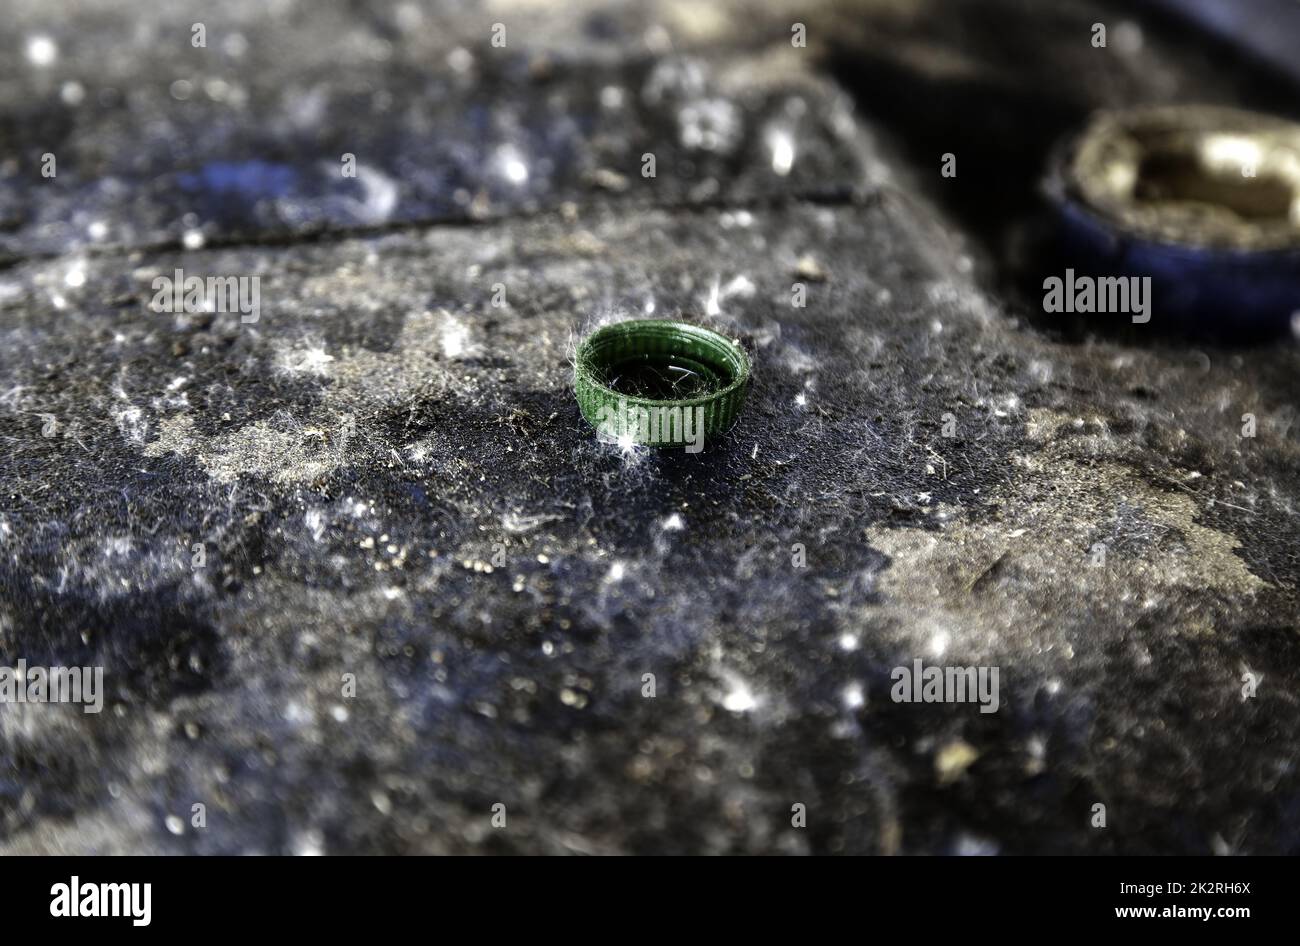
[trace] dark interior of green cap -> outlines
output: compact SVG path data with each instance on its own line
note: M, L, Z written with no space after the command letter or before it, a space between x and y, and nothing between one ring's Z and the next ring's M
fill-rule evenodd
M686 324L647 320L619 323L602 328L589 339L584 355L587 368L595 381L608 389L627 396L652 400L674 401L705 397L729 387L746 374L745 358L726 338L704 329Z

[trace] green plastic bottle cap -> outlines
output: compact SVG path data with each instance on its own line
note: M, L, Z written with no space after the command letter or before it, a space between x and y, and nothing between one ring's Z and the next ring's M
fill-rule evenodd
M684 447L691 453L701 449L705 440L719 437L731 428L743 403L751 375L751 361L739 343L700 326L669 320L632 320L606 325L587 336L578 347L574 378L575 392L582 414L605 441L661 447Z

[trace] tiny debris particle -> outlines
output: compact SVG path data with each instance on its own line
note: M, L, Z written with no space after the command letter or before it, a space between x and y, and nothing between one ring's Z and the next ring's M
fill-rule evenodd
M804 280L812 282L824 282L828 277L828 273L815 258L810 255L802 255L795 265L795 275Z
M39 67L51 66L58 57L58 48L55 42L48 36L42 34L33 36L28 39L26 49L27 57L32 64Z
M934 758L935 772L941 785L947 785L957 781L979 757L979 752L972 746L960 738L949 742L939 749Z
M561 701L564 705L579 709L584 708L588 702L588 697L584 694L578 691L568 688L564 688L560 695Z
M613 192L621 192L626 190L628 186L628 180L626 176L610 169L600 168L593 172L592 181L599 188Z
M724 695L721 702L724 709L736 713L746 713L757 707L758 699L747 684L742 680L732 677L729 681L729 690Z

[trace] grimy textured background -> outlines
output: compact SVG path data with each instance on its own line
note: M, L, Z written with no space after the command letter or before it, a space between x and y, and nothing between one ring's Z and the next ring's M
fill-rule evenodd
M1141 3L882 0L843 3L193 2L6 0L0 53L0 653L4 663L103 665L109 699L99 717L70 706L0 706L0 852L868 852L1300 852L1297 343L1233 349L1170 335L1159 314L1141 331L1049 318L1019 289L1042 241L1036 188L1051 145L1097 107L1148 102L1224 102L1294 115L1300 99L1281 76ZM756 357L756 382L738 427L705 454L624 452L595 442L572 401L570 354L584 330L654 308L739 337ZM1001 667L1001 710L891 702L889 672L914 660ZM262 317L152 313L150 281L179 267L188 275L260 275ZM958 154L958 178L939 177L941 153ZM790 306L792 282L808 283L808 307ZM790 46L793 22L807 24L808 48ZM1108 48L1090 45L1096 21L1109 24ZM358 178L340 176L342 153L357 155ZM642 153L656 153L657 178L640 177ZM1243 673L1260 678L1256 698L1242 699ZM45 152L57 155L57 178L39 176ZM791 805L806 805L807 828L791 827Z

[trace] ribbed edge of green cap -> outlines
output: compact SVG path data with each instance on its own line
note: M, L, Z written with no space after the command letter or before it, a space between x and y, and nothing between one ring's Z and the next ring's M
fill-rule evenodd
M606 325L586 337L578 346L574 379L575 394L583 417L595 427L626 432L636 443L657 447L680 447L689 445L684 433L703 421L704 439L716 439L732 427L743 404L750 381L751 362L740 344L708 329L689 323L665 320L632 320ZM698 365L710 375L713 389L694 397L678 399L647 398L621 392L609 386L607 377L614 366L666 363L676 358ZM647 411L642 423L640 410Z

